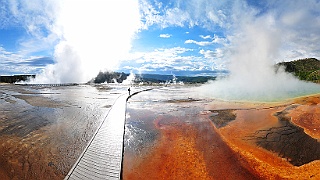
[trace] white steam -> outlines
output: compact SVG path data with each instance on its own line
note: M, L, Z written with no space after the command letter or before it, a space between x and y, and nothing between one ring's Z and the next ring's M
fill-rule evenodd
M55 46L54 58L55 64L46 67L41 74L38 74L35 79L30 83L81 83L86 82L94 77L101 70L112 70L116 68L123 55L127 53L131 47L131 41L133 34L139 29L140 23L138 0L62 0L56 2L56 6L61 8L55 8L55 22L48 28L51 32L59 36L59 43Z
M127 79L122 82L122 84L129 85L135 84L134 83L134 81L136 78L135 74L131 72L129 76L128 75Z
M277 72L275 68L275 60L279 59L280 50L284 43L281 35L286 32L276 27L275 22L273 17L269 15L263 16L258 18L248 15L248 13L241 12L249 16L245 17L238 14L238 22L234 24L238 29L234 32L235 34L231 42L233 46L231 49L229 58L230 62L229 65L230 75L226 78L211 82L201 87L201 90L204 96L229 100L234 100L267 101L275 101L293 97L315 93L320 93L320 85L304 82L297 79L293 75L286 73L281 67Z

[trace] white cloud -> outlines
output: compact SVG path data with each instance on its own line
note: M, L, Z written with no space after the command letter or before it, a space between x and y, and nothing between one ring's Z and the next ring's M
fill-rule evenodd
M160 34L159 37L164 38L169 38L173 35L169 34Z
M279 55L278 59L282 59L293 57L292 49L301 52L305 52L301 56L313 56L319 59L320 55L319 43L320 41L320 36L318 32L320 28L320 19L318 9L320 9L320 2L315 0L310 0L306 2L293 0L271 1L261 2L262 6L257 5L257 3L247 4L247 1L222 1L191 0L187 2L182 0L178 0L169 6L162 4L160 10L160 6L153 5L145 0L148 4L148 11L142 10L146 12L143 17L148 20L144 25L148 27L153 25L157 25L163 28L171 26L177 26L190 27L199 26L205 28L214 32L218 28L225 32L225 36L234 37L234 40L241 37L242 32L238 31L245 24L255 23L257 21L268 23L268 28L276 29L281 36L280 38L282 42L279 48ZM198 41L194 39L189 39L184 43L192 43L201 46L207 46L215 43L222 44L227 47L233 44L232 40L227 40L220 37L211 37L213 40L209 41L211 35L201 36L205 41ZM300 55L295 57L300 59Z
M10 52L6 50L2 47L0 45L0 60L1 58L0 65L0 70L1 74L0 75L7 75L26 74L33 74L39 72L43 69L43 65L40 66L32 63L33 60L36 59L42 58L43 57L35 56L31 56L27 57L23 54L21 54Z
M160 5L157 3L153 4L147 0L141 0L140 3L140 7L142 14L143 21L142 19L144 30L153 25L157 25L164 28L171 26L190 27L199 26L204 27L208 29L213 29L213 25L224 27L225 22L227 22L227 17L224 13L230 13L228 12L221 11L221 8L230 11L227 7L230 5L226 2L214 1L199 0L181 1L175 1L171 3L167 4L167 6L161 3ZM211 18L214 16L216 18Z
M211 41L200 41L190 40L190 39L185 41L185 44L196 44L200 46L206 46L214 44L216 44L227 45L225 44L229 41L225 38L221 38L216 35L213 36L215 37L211 37L210 35L205 36L201 35L199 36L203 39L211 39Z
M158 7L152 5L146 0L140 2L140 9L142 13L142 29L147 29L151 26L156 25L160 26L162 28L166 28L170 26L177 26L182 27L190 22L190 18L188 12L182 11L181 9L177 8L168 8L164 11L163 9L158 9Z
M163 49L157 49L151 52L147 53L145 53L142 59L147 60L145 61L150 61L151 64L160 64L174 66L181 62L190 60L188 56L182 56L183 53L190 51L193 51L190 49L179 47L173 47L175 48Z
M164 28L170 26L178 26L182 27L187 23L191 24L192 27L194 25L192 21L189 20L191 19L189 13L178 8L171 8L173 9L168 9L165 13L163 19L162 27Z
M210 10L212 11L208 11L206 15L207 15L208 19L215 24L216 24L221 27L226 29L230 28L231 24L232 24L230 20L230 16L229 18L227 17L231 15L230 14L230 12L226 11L225 12L221 10L215 10L217 11Z
M0 47L0 59L1 59L0 63L4 64L15 63L21 62L21 60L23 56L18 54L6 51L3 47Z
M148 27L152 26L152 25L161 23L163 18L160 14L160 10L156 10L160 8L156 6L154 6L147 0L141 0L139 6L141 12L142 24L142 29L148 29Z
M205 35L207 36L201 35L199 36L203 39L214 39L209 35Z
M277 26L283 35L282 38L283 44L282 48L282 52L283 58L289 58L294 59L298 58L313 57L320 58L320 36L319 32L320 26L320 18L318 9L320 8L320 1L309 0L311 1L302 2L298 1L294 3L292 2L286 2L286 4L279 3L279 10L276 15L278 19L276 20ZM292 53L292 51L300 52L298 53ZM296 56L293 55L296 54Z
M207 59L222 58L224 55L222 49L218 48L213 51L211 50L204 50L202 49L198 52L201 54Z
M50 47L54 46L55 41L57 41L58 37L55 31L54 27L54 23L56 19L59 6L56 5L61 1L57 0L46 0L48 1L39 0L29 1L19 0L4 1L2 8L5 7L5 15L1 14L1 20L2 27L9 28L15 26L20 26L26 30L29 36L26 36L19 40L20 49L23 53L28 54L39 51L46 50Z
M199 54L203 55L204 58L206 62L211 62L209 63L212 67L212 69L219 70L226 70L227 68L226 64L230 62L229 61L227 57L229 56L229 52L224 48L217 48L213 50L207 50L201 49L199 52Z
M320 58L320 34L318 33L320 28L320 18L318 9L320 8L320 2L315 0L306 1L286 0L281 1L270 1L262 2L263 6L268 8L260 9L254 6L250 6L243 3L234 7L233 34L236 39L243 38L244 31L244 27L250 25L257 30L255 34L251 34L251 36L256 36L255 39L259 43L259 35L260 35L268 31L273 32L274 35L269 37L270 39L270 44L266 47L274 46L273 50L277 52L272 52L274 56L272 57L274 61L292 60L302 58L311 57ZM249 13L242 13L246 11ZM277 41L277 45L274 44Z
M150 52L137 52L130 55L132 56L125 58L128 60L124 63L124 67L131 70L134 69L140 72L153 71L164 71L177 70L190 71L211 70L213 65L209 62L203 61L203 58L200 56L188 55L190 51L194 51L191 49L179 47L173 47L175 48L161 49L156 49Z
M196 44L200 46L207 46L213 44L212 40L211 42L209 41L200 41L190 40L191 39L187 40L186 39L185 44Z

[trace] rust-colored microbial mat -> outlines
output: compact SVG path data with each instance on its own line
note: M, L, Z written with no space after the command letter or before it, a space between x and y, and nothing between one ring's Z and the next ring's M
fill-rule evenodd
M320 165L319 128L320 95L306 97L275 103L248 103L201 100L193 98L189 95L186 99L174 96L165 96L163 92L158 90L144 93L132 98L128 104L123 175L123 179L320 179Z
M232 148L234 152L238 153L242 161L248 164L249 169L263 179L320 179L320 157L319 124L320 116L319 112L320 108L319 94L314 96L304 97L280 103L256 104L256 108L253 104L239 104L238 108L234 108L233 112L236 116L235 120L228 123L228 125L217 130L228 146ZM211 109L217 108L217 103L213 103L206 108ZM215 123L215 118L213 117L211 122Z
M123 177L125 179L258 179L258 177L247 169L238 159L238 155L231 150L220 138L209 118L211 111L204 111L203 106L206 102L189 98L189 102L187 99L172 101L156 101L156 103L148 102L141 102L143 94L133 98L128 104L127 121L125 140L125 147Z

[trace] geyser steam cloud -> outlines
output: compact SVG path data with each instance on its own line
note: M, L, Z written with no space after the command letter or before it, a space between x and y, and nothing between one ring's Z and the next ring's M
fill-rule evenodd
M277 26L274 17L269 14L260 17L256 17L255 11L252 11L243 12L249 9L239 10L244 7L235 5L234 9L240 14L236 14L235 24L233 24L235 31L231 43L233 46L230 51L231 52L228 58L230 61L229 65L230 75L227 77L214 82L209 83L200 88L202 92L206 96L222 99L233 100L274 101L287 98L320 92L320 86L316 84L300 81L291 75L287 73L281 68L277 70L274 66L281 53L280 50L284 45L284 43L282 37L286 32Z
M41 74L38 74L36 78L30 83L63 83L86 82L95 76L101 70L113 70L118 64L121 57L130 49L131 39L134 34L138 29L140 24L138 1L136 0L58 0L54 2L55 7L55 22L47 29L59 37L59 43L55 46L54 58L55 64L46 67Z

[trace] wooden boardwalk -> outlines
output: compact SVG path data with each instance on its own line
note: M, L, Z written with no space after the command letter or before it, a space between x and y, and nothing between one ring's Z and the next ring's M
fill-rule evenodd
M110 110L107 116L100 126L96 132L94 136L68 174L65 178L65 180L94 179L120 179L121 177L122 156L123 152L123 140L124 132L125 116L127 95L121 95L116 101Z

